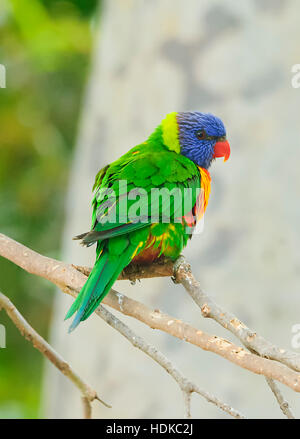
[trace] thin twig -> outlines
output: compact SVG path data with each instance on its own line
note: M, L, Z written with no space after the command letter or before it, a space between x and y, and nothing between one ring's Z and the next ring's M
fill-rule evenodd
M192 392L186 391L184 389L183 394L184 403L185 413L185 418L189 419L190 417L191 419L191 400Z
M53 349L51 345L44 340L29 324L17 309L13 303L4 294L0 292L0 311L2 307L6 312L8 316L24 337L31 342L33 346L37 349L58 369L80 390L83 399L85 403L85 407L84 414L91 413L91 403L96 399L100 401L104 405L110 408L111 406L99 398L95 390L94 390L80 377L66 361Z
M290 408L288 403L284 398L277 385L272 379L268 378L266 378L266 380L276 399L278 403L281 410L286 417L290 419L295 419L295 418Z
M82 397L83 411L83 415L84 419L91 419L92 417L92 409L91 404L87 397L83 396Z

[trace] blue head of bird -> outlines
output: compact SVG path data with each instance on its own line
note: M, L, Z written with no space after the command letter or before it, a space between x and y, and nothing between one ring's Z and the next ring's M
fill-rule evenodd
M230 147L226 137L226 131L223 122L217 117L210 113L192 112L177 112L176 117L178 128L178 139L180 147L180 153L190 159L199 167L207 169L209 168L213 159L219 157L224 157L224 161L228 160L230 153Z

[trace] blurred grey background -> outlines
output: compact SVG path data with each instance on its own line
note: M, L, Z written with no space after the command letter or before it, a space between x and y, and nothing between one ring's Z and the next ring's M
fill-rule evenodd
M83 249L71 237L90 228L92 188L94 177L98 170L124 153L131 147L147 138L166 113L173 111L197 110L217 114L226 125L232 153L229 162L216 161L211 169L212 191L205 217L204 232L195 237L184 252L203 288L220 304L235 314L263 336L282 347L291 349L292 325L300 322L299 193L300 130L299 125L300 91L291 87L291 66L300 62L300 30L299 23L300 3L296 0L250 0L239 2L232 0L151 0L116 0L103 2L98 36L95 42L91 69L69 186L63 242L63 259L71 263L93 265L95 248ZM182 395L176 384L159 366L133 347L118 333L94 316L72 334L67 334L68 323L63 320L72 299L57 292L50 341L114 408L108 409L94 403L94 414L98 417L125 418L174 418L183 416ZM202 387L236 407L249 417L283 417L263 377L254 375L212 354L150 329L132 319L121 316L122 320L165 354L189 377ZM117 284L116 289L153 307L158 308L210 333L234 339L214 322L203 319L198 309L180 285L176 286L168 279L150 279L132 286L126 280ZM50 366L46 366L44 385L44 416L58 418L81 417L81 402L77 392L66 379ZM200 418L221 418L227 416L194 394L192 400L192 416ZM300 413L299 395L281 386L294 411Z

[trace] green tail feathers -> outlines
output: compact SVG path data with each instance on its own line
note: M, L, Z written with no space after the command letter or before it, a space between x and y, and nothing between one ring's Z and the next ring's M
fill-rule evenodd
M108 293L113 284L123 269L130 262L134 249L128 247L122 256L122 257L109 254L109 252L104 250L102 254L98 258L87 280L75 301L70 308L65 318L65 320L73 316L76 311L78 312L69 328L69 332L71 332L78 326L80 322L87 319L93 311L97 308L100 303Z

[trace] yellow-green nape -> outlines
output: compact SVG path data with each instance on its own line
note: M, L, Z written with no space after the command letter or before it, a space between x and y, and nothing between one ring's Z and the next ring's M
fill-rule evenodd
M171 112L173 113L169 113L161 123L163 140L164 144L168 147L168 149L177 152L175 153L180 153L180 146L178 136L178 125L176 115L177 117L177 112Z

